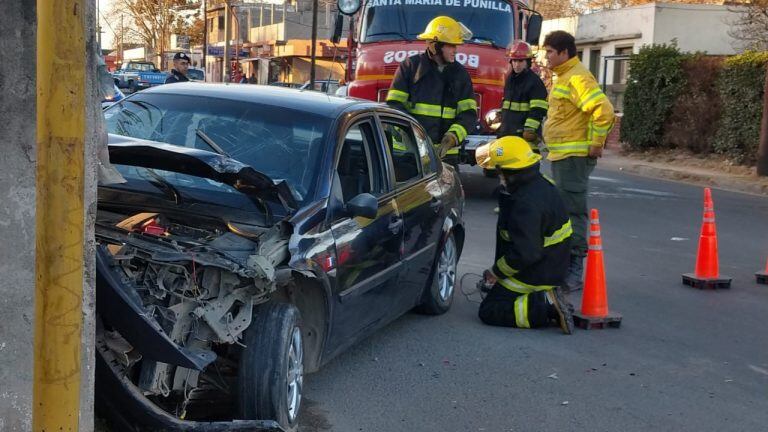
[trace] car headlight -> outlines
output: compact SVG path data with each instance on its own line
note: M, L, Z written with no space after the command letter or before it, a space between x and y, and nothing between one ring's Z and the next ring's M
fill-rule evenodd
M486 113L484 118L487 125L492 131L496 131L500 128L501 124L501 119L502 117L500 109L492 109Z

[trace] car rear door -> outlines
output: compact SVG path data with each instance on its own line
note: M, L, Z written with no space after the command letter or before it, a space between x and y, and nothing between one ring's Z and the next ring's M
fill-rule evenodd
M421 127L399 117L380 114L379 118L388 156L391 164L398 209L402 212L404 219L403 271L400 276L399 286L400 290L399 310L407 310L413 307L420 297L431 273L441 232L443 207L442 192L437 176L438 166L429 140Z
M401 269L401 250L403 239L403 218L398 209L384 163L385 158L373 115L367 115L352 122L342 132L336 159L329 209L331 213L331 228L336 244L336 285L337 308L332 326L331 352L337 352L374 329L386 323L392 315L393 298L392 293L397 290L398 275ZM376 218L350 217L343 205L362 193L369 193L378 199L378 213Z

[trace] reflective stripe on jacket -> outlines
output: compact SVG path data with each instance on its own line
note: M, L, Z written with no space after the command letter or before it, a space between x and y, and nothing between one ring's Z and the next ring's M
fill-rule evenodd
M555 186L538 173L538 164L515 174L514 183L500 194L496 246L496 261L492 270L498 278L498 284L512 291L523 294L550 289L563 283L570 261L570 239L572 232L571 224L561 197Z
M528 129L538 131L548 109L547 91L541 79L529 69L519 74L512 72L506 80L502 105L502 120L501 125L497 133L498 137L513 135L522 136L523 130Z
M470 76L461 64L455 62L445 66L444 70L440 72L437 65L424 53L409 58L401 63L394 77L386 99L387 104L412 115L426 130L434 145L439 145L446 132L453 132L458 139L459 145L470 134L476 130L478 109ZM458 147L448 152L450 154L458 154Z
M591 73L582 65L578 58L574 57L554 69L555 76L548 100L549 104L548 116L543 131L545 143L550 152L549 160L559 160L572 156L587 156L590 146L603 146L614 121L614 108Z

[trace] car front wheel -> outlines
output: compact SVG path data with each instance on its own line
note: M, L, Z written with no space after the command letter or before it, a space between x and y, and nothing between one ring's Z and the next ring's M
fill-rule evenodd
M244 349L240 360L238 381L239 399L239 414L245 419L275 420L287 431L295 431L298 425L298 416L301 405L304 373L304 350L299 311L294 305L283 303L267 303L254 309L254 319L244 335Z
M421 303L417 308L418 312L431 315L438 315L447 312L451 307L455 291L458 255L458 250L454 236L450 234L443 243L438 252L436 263L431 276L429 285L425 288Z

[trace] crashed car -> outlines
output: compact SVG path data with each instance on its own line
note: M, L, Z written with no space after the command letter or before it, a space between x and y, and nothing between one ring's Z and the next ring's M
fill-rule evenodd
M97 251L97 408L120 430L297 430L305 374L314 371L360 339L412 309L428 314L442 314L452 306L458 261L464 241L463 192L456 172L439 161L424 130L410 117L380 104L274 87L183 83L152 88L126 98L105 111L111 162L126 181L100 185L96 229Z

